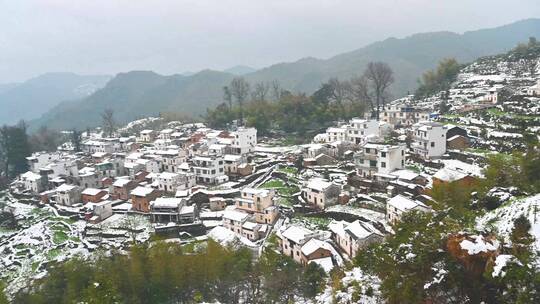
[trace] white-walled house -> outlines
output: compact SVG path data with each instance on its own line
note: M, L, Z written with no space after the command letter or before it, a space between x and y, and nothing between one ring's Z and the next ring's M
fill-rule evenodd
M345 125L341 127L331 127L327 128L326 133L326 138L327 142L346 141L348 138L348 127Z
M193 164L191 168L192 172L195 174L197 183L208 184L218 184L224 182L228 180L228 178L225 174L224 169L224 161L223 156L213 155L206 156L198 156L193 158Z
M156 180L158 185L158 189L170 193L174 193L178 190L184 190L189 189L195 185L195 179L193 173L177 173L163 172L158 175Z
M324 209L325 208L336 204L341 190L340 186L326 180L319 178L313 178L308 181L301 191L302 193L302 197L307 203L315 206L320 209Z
M425 121L429 120L429 113L420 111L410 106L398 105L387 105L380 114L380 119L381 121L389 123L394 126L410 126L416 123L421 121Z
M411 199L401 195L396 195L386 202L386 219L388 223L393 224L401 220L402 216L406 213L414 210L422 212L431 212L432 208L419 201Z
M81 202L81 189L77 186L75 185L63 184L56 188L56 203L59 204L69 206L76 204Z
M29 170L35 173L39 173L39 169L55 161L60 159L62 156L62 154L57 152L48 152L42 151L44 152L34 152L31 156L27 157L26 158L29 166Z
M346 140L350 141L356 144L359 144L365 141L366 136L379 136L379 121L371 119L369 120L357 118L350 119L349 125L347 129L347 136Z
M138 139L140 142L149 143L153 142L156 138L156 132L153 130L146 129L139 132L139 137Z
M44 187L42 179L42 176L31 171L28 171L20 176L20 178L23 184L24 189L32 192L35 194L37 194L43 191Z
M254 128L250 128L240 127L235 131L230 134L234 137L231 145L232 153L241 155L252 152L257 144L257 130Z
M334 221L329 224L329 229L332 233L332 238L337 245L351 258L355 257L360 250L372 243L376 243L380 242L384 239L384 235L381 232L368 222L361 222L357 220L351 223L344 221Z
M357 170L357 174L362 177L369 178L376 174L388 174L396 170L404 168L405 162L405 145L388 145L368 143L361 147L361 150L354 155L355 162Z
M275 194L273 190L253 188L244 188L241 192L241 197L236 199L235 204L237 209L254 215L256 223L267 224L273 224L278 216L278 210L276 206L274 206L274 198Z
M413 126L413 140L411 147L414 153L419 155L422 157L427 159L440 157L446 153L446 145L447 141L446 137L447 127L437 122L421 122Z

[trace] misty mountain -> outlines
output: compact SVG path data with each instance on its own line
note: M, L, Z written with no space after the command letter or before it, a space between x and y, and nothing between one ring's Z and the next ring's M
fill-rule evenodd
M540 19L530 19L495 28L467 32L463 34L458 34L450 32L440 32L416 34L402 39L390 38L351 52L341 54L328 59L305 58L292 63L279 63L244 76L252 82L265 81L276 79L289 89L299 92L312 92L331 77L337 77L343 79L362 74L368 62L373 61L383 61L388 63L395 73L395 82L391 89L395 96L399 96L415 89L417 85L417 80L425 70L434 68L441 58L453 57L462 63L470 62L479 57L500 53L508 50L520 42L526 42L530 36L540 37Z
M248 66L242 65L238 65L224 70L223 72L228 73L235 75L240 76L258 71L256 69Z
M434 68L440 59L453 57L462 63L470 62L479 57L500 53L510 49L520 42L526 42L530 36L540 37L540 19L529 19L500 27L457 34L450 32L440 32L417 34L402 39L390 38L351 52L341 54L328 59L304 58L295 62L278 64L243 75L250 83L278 80L284 88L297 92L311 93L331 77L337 77L342 79L361 74L369 61L386 61L394 71L395 82L391 88L393 95L398 97L416 88L418 79L425 70ZM126 122L143 116L154 115L167 111L179 112L196 116L205 113L206 108L213 107L222 102L222 87L236 76L231 73L205 70L192 75L180 75L164 76L151 72L134 72L119 74L100 90L80 101L60 104L30 124L33 128L45 125L60 129L93 127L100 124L100 114L106 107L115 110L118 122Z
M52 109L40 118L30 122L31 129L44 125L57 129L66 129L73 128L82 129L99 125L101 121L100 114L107 108L114 110L116 120L122 124L137 118L149 116L156 116L163 112L185 113L191 115L197 115L205 113L207 107L213 107L221 102L222 88L231 81L234 75L215 71L205 70L189 76L179 75L163 76L150 71L136 71L125 73L121 73L108 82L106 86L84 99L73 102L63 102Z
M12 84L0 85L0 124L12 124L21 119L30 120L38 117L49 110L62 101L74 100L83 98L89 96L104 86L111 77L102 75L84 76L78 75L71 73L49 73L31 79L19 84Z

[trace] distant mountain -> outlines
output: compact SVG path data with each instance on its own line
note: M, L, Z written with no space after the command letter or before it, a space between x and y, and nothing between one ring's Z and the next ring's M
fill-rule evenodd
M501 53L512 48L520 42L526 42L530 36L540 37L540 19L529 19L496 28L467 32L463 34L444 32L417 34L401 39L391 38L375 43L354 51L338 55L328 59L304 58L292 63L281 63L242 75L250 82L270 81L278 80L284 88L297 92L311 93L331 77L346 78L362 74L369 61L386 61L394 71L395 82L391 88L393 95L398 97L416 88L418 79L425 70L434 68L440 59L452 56L462 63L470 62L479 57ZM238 73L248 69L235 67L222 72L205 70L192 75L187 74L168 76L159 75L152 72L134 72L119 74L104 87L81 101L61 104L30 124L34 127L44 124L57 128L82 128L95 126L100 123L99 114L106 108L114 109L119 122L126 122L143 116L154 115L164 111L174 111L194 115L204 114L206 108L214 106L222 102L222 88Z
M70 73L48 73L29 80L19 84L0 85L0 124L12 124L21 119L30 120L38 117L46 112L62 101L72 100L87 97L103 87L110 78L110 76L97 75L89 76L83 76Z
M479 57L504 52L515 46L520 42L526 42L530 36L540 37L540 19L529 19L496 28L473 31L460 34L449 32L440 32L417 34L401 39L391 38L371 44L363 48L327 59L305 58L295 62L277 64L246 75L245 78L252 82L265 81L276 79L280 81L283 86L294 91L306 92L311 93L331 77L346 78L362 74L368 62L373 61L386 61L394 71L395 82L391 89L395 96L399 96L415 89L417 85L417 80L425 70L434 68L440 59L447 57L453 57L462 63L467 63Z
M222 87L229 83L235 75L215 71L205 70L189 76L180 75L164 76L148 71L136 71L119 74L108 82L106 86L93 94L79 101L61 103L52 109L40 118L30 122L31 130L43 125L58 129L64 129L75 128L82 129L99 125L101 121L100 114L107 108L114 110L116 120L121 124L141 117L157 115L161 112L169 112L184 113L192 115L197 115L205 113L207 107L213 107L220 103L222 98Z
M247 74L252 73L257 71L257 69L247 66L242 65L238 65L224 70L223 72L228 73L235 75L240 76Z

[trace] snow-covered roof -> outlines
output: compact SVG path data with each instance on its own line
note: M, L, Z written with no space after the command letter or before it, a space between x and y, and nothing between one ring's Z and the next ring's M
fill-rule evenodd
M163 172L159 174L158 178L161 179L173 179L178 177L180 175L176 173L167 172Z
M332 183L321 178L313 178L309 180L306 186L307 188L319 191L323 191L325 190L332 185Z
M114 187L123 187L127 185L127 184L131 182L131 180L124 178L119 178L121 179L117 179L113 184Z
M235 210L225 210L223 213L223 219L227 219L232 220L237 222L241 222L245 220L249 215L249 214Z
M29 171L21 175L22 178L31 181L36 181L40 179L41 179L41 175L35 173L31 171Z
M92 196L96 195L100 193L105 190L94 188L87 188L81 193L84 195L88 195Z
M301 247L301 250L304 255L307 256L313 253L317 250L321 248L325 250L333 251L332 250L331 245L328 243L324 241L318 240L314 238L312 238Z
M241 191L247 194L256 195L262 197L266 197L272 192L268 189L252 188L245 188Z
M395 208L404 212L414 209L418 208L419 207L423 209L430 209L428 206L419 201L416 201L408 198L401 195L396 195L389 200L388 199L387 204Z
M78 186L66 184L63 184L56 188L57 193L58 192L68 192L76 188Z
M155 208L178 208L180 204L182 204L183 199L177 198L160 197L153 200L155 201L150 202L150 205Z
M131 191L131 195L139 196L140 197L144 197L152 193L154 190L153 188L137 186L134 190Z
M304 240L307 237L313 234L314 233L310 230L306 228L299 226L290 226L284 230L281 234L283 237L288 239L298 244L301 244Z
M322 267L324 271L328 273L334 268L334 263L333 265L332 257L323 257L325 258L314 259L309 261L309 263L315 263Z
M395 176L399 179L410 181L414 179L419 176L419 174L413 171L405 169L401 170L397 170L392 172L391 175Z

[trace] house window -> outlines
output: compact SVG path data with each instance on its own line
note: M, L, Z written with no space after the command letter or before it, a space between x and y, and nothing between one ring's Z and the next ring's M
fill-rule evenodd
M435 147L435 142L431 142L431 147Z
M386 152L381 152L381 157L386 157Z
M385 162L381 162L381 166L382 168L386 168L386 163Z

